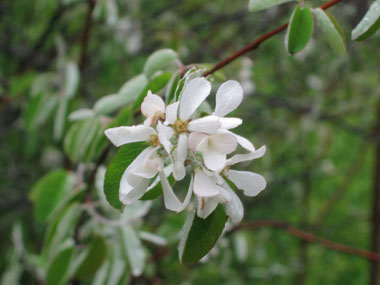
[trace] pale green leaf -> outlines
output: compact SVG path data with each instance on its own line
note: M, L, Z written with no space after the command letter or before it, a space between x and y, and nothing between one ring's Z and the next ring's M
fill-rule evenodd
M176 65L176 61L178 57L176 52L170 49L163 49L155 52L149 56L144 66L144 73L149 80L155 73L159 71L163 71L167 70L170 66L174 66Z
M134 276L138 276L142 274L145 267L145 261L146 257L144 249L139 238L135 232L132 227L126 225L120 228L119 230L121 242L127 256L129 263L131 267L132 275Z
M93 238L88 248L84 252L84 257L78 265L74 274L75 278L82 280L88 280L92 278L101 266L105 260L107 256L107 247L106 242L103 237L99 236Z
M282 3L294 1L295 0L250 0L248 6L249 10L253 12L259 11L262 10L278 5L282 4Z
M361 41L366 39L373 35L380 27L380 0L375 0L371 5L369 9L362 20L359 23L352 32L351 36L352 40Z
M67 240L60 245L55 256L52 261L48 265L46 279L46 285L54 285L67 284L68 275L70 263L74 253L74 243L71 239Z
M345 41L341 29L338 24L338 23L331 15L327 14L324 10L318 8L314 10L314 13L323 33L326 40L330 45L336 54L340 55L344 55L345 51Z

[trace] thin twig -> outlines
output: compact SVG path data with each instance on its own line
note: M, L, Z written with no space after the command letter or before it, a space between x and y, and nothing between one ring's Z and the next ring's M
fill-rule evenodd
M316 243L330 249L348 254L357 256L371 260L376 261L380 261L380 254L375 253L370 251L359 249L325 239L319 237L315 235L308 232L303 231L292 226L283 221L269 220L265 220L263 221L259 221L243 224L238 225L231 230L228 234L244 229L253 230L268 227L279 229L284 231L289 234L301 239L305 240L311 243Z
M88 10L84 27L81 40L80 55L79 64L79 68L82 72L84 68L86 63L88 46L90 33L93 25L93 20L92 16L94 8L95 8L96 0L87 0L88 6Z
M224 59L218 63L212 68L204 73L203 76L207 76L222 68L236 59L252 50L257 49L263 42L277 34L278 34L283 31L288 27L288 23L285 23L277 28L263 35L237 52L234 54ZM325 10L337 4L344 0L333 0L319 7L320 8L324 10Z

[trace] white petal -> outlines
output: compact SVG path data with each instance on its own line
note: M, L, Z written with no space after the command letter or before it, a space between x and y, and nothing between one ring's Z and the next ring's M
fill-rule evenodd
M262 157L265 153L266 152L266 148L267 147L263 146L262 147L255 151L247 154L237 154L228 159L226 163L228 165L233 165L237 163L248 161Z
M211 135L209 141L210 147L214 148L217 151L222 154L229 154L236 150L237 146L237 141L236 137L230 134L226 133L217 133L219 134L215 134Z
M171 152L173 146L170 140L173 136L175 132L174 132L173 128L164 125L160 122L158 122L157 127L157 131L159 140L168 154Z
M160 178L163 191L164 201L165 207L170 210L178 212L181 210L182 205L178 198L174 193L172 188L168 181L167 177L166 176L163 172L160 172L159 175Z
M202 153L203 159L205 164L207 168L213 171L216 171L221 169L225 166L226 160L226 155L221 153L216 149L213 147L210 136L201 140L201 141L196 148L197 151L201 151Z
M144 159L139 161L130 171L132 174L146 178L152 178L156 175L159 170L160 172L162 168L163 169L164 160L160 157L158 156L157 151L159 147L153 148L150 147L151 151L146 156Z
M187 136L185 133L181 133L179 137L177 147L173 154L174 158L173 176L177 181L181 180L185 177L186 171L184 163L187 157Z
M164 115L165 111L165 104L161 97L151 93L153 92L149 91L143 102L141 105L141 112L144 116L149 117Z
M217 132L221 125L219 121L219 118L215 116L207 116L191 121L188 125L188 130L192 131L193 132L198 132L207 133L209 134Z
M105 134L110 141L116 146L118 147L124 144L135 142L145 141L149 139L150 136L156 133L154 129L143 125L136 125L138 126L122 127L117 127L105 130Z
M193 151L196 151L197 147L202 140L208 137L206 134L195 132L191 132L188 139L188 148Z
M213 179L205 174L201 169L197 169L195 170L194 183L194 188L193 190L195 194L199 197L211 197L215 196L219 194L221 190L221 187L217 185Z
M255 148L249 140L243 137L232 132L226 130L225 133L228 133L235 136L239 145L240 145L244 148L251 152L254 152L255 150Z
M258 174L251 172L247 171L243 171L229 170L227 173L228 178L235 184L237 188L243 190L244 194L251 197L258 195L261 191L265 189L266 185L266 182L264 177Z
M127 205L132 204L143 196L146 190L149 185L150 179L142 178L140 176L140 180L138 184L134 186L132 186L127 183L125 178L124 183L120 183L119 196L120 201L124 204Z
M119 197L121 201L125 204L130 204L142 197L149 184L150 179L148 179L138 176L134 175L131 173L138 165L142 163L151 152L152 148L149 147L141 152L131 164L127 168L124 172L121 178L119 189Z
M219 203L219 199L215 198L217 197L206 198L198 197L197 215L199 217L205 219L215 210Z
M242 101L243 97L243 90L241 86L237 81L229 80L221 85L217 92L216 97L216 106L215 111L213 114L217 116L222 117L236 109Z
M174 124L177 119L177 114L178 110L179 102L176 102L171 104L166 107L166 116L165 125L170 125Z
M230 218L233 223L239 223L242 219L244 215L244 208L241 201L234 191L229 187L227 183L226 183L222 186L227 190L231 197L230 201L224 204L224 206L226 213Z
M238 118L219 118L220 126L221 129L231 129L235 128L243 123L242 119Z
M211 89L211 85L209 81L202 77L196 78L189 81L185 86L180 98L179 115L180 120L188 120L190 117L199 106L207 97L210 93Z

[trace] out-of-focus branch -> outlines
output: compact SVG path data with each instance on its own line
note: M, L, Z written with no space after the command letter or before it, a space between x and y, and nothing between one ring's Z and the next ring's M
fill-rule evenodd
M263 35L240 50L232 55L224 59L218 63L212 68L204 73L203 76L207 76L222 68L236 59L252 50L257 49L261 44L262 43L283 31L287 28L288 24L289 23L285 23L277 28ZM337 4L344 0L333 0L320 6L321 9L325 10Z
M376 142L375 155L375 162L374 169L372 198L371 221L371 232L372 230L371 239L371 249L373 252L380 253L380 141ZM379 260L375 261L372 261L370 267L370 284L375 285L379 283L380 272L379 271ZM378 107L378 116L377 123L375 128L375 132L380 135L380 101Z
M82 35L81 40L80 55L79 64L79 68L82 72L84 68L86 63L87 54L89 39L93 24L93 20L92 16L94 8L95 8L96 0L87 0L88 6L88 10Z
M332 250L364 258L370 260L378 262L380 261L380 254L373 252L352 247L342 244L325 239L319 237L315 235L305 231L296 228L282 221L270 220L262 220L264 221L259 221L248 223L238 225L228 232L228 234L244 229L249 230L254 230L267 227L271 228L275 228L283 231L291 235L304 240L311 243L315 243L323 246Z

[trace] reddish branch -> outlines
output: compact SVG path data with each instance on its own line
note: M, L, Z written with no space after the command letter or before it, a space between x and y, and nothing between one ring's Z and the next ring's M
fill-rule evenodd
M372 203L371 218L372 226L371 245L371 249L373 252L380 253L380 142L376 142L376 147L375 170L373 180ZM370 284L376 285L379 281L379 262L375 261L372 261L370 267ZM378 108L378 120L377 125L375 128L375 133L380 133L380 102Z
M203 74L203 76L207 76L222 68L236 59L252 50L257 49L260 45L262 43L268 39L279 33L283 31L287 28L288 24L289 23L287 23L263 35L237 52L234 54L226 58L218 63L211 69L207 71ZM324 10L325 10L329 8L342 1L344 0L333 0L319 7Z
M255 230L266 227L270 227L279 229L284 231L289 234L306 241L311 243L316 243L330 249L348 254L358 256L374 261L379 262L380 260L380 254L360 249L355 248L328 240L318 237L313 234L300 230L290 225L285 222L272 220L263 220L265 221L260 221L243 224L238 225L229 232L230 233L243 229Z

